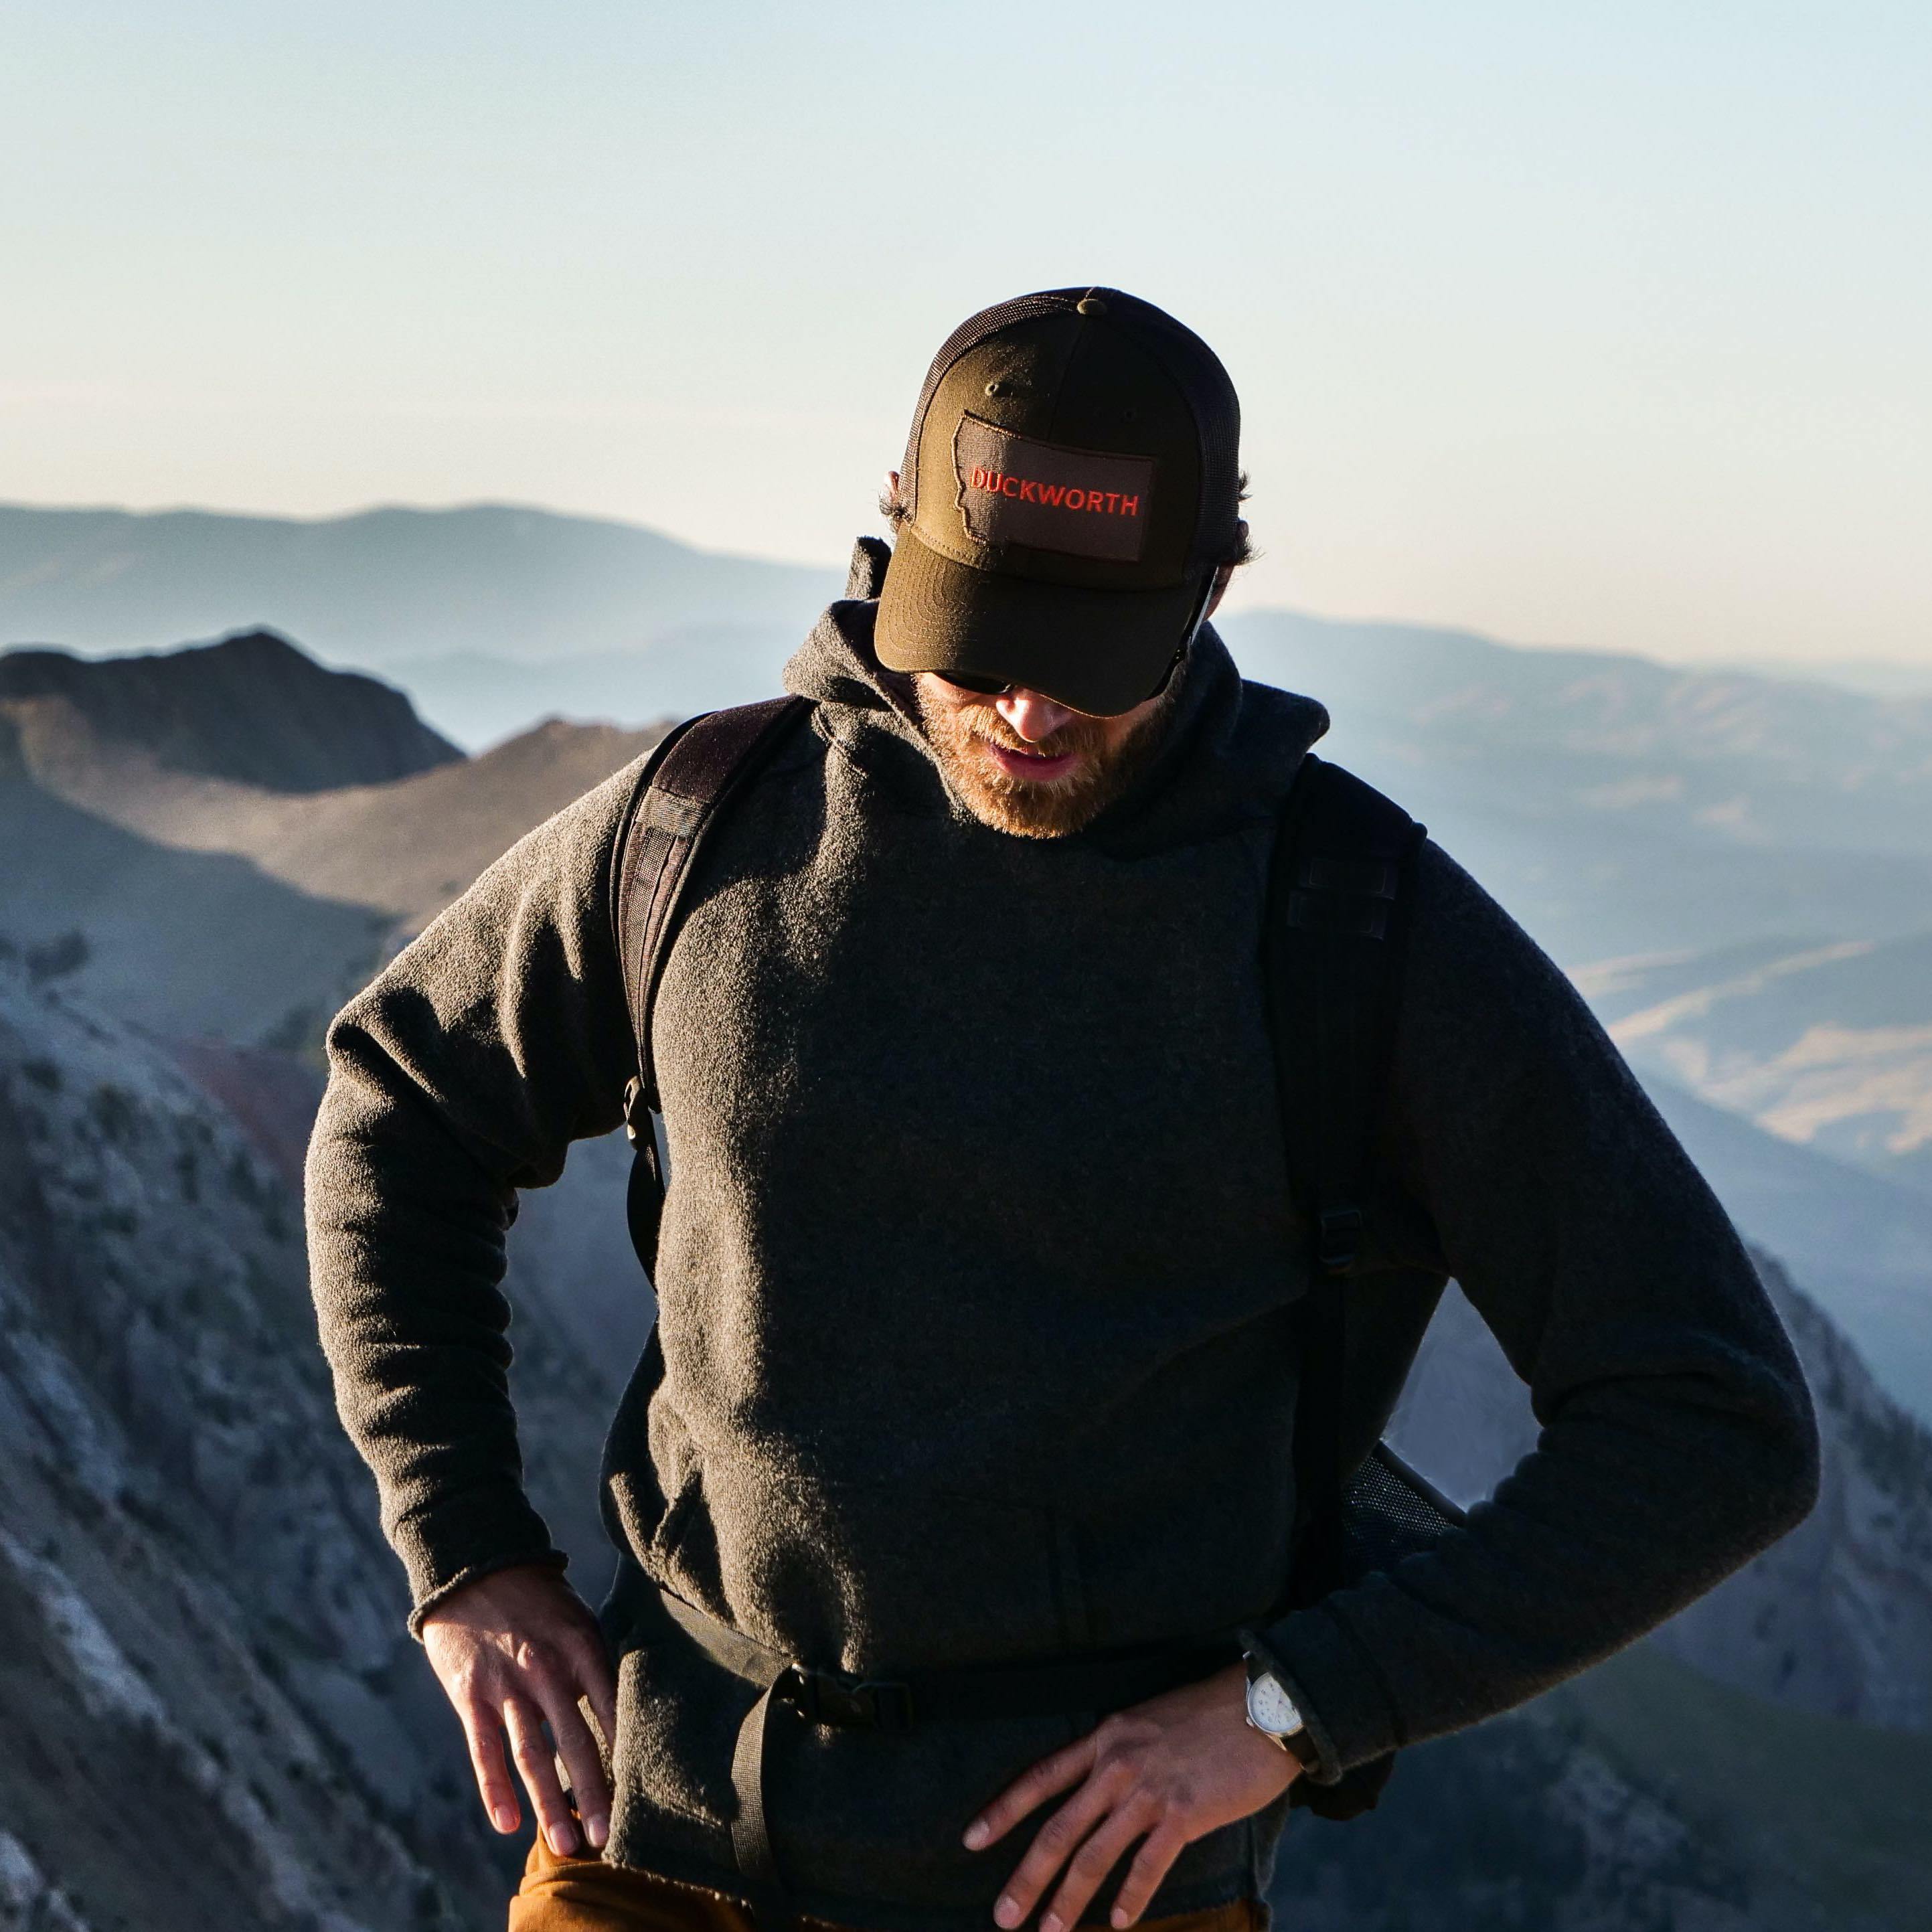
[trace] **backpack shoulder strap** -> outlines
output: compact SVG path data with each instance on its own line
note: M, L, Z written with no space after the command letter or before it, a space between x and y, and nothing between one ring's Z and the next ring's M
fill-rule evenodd
M1269 881L1266 939L1268 996L1291 1186L1313 1231L1317 1267L1327 1276L1346 1275L1355 1267L1363 1233L1363 1208L1389 1072L1414 862L1426 830L1393 802L1343 769L1308 754L1285 806Z
M1389 1075L1411 880L1424 830L1398 806L1346 771L1309 754L1285 804L1270 872L1265 920L1264 965L1288 1183L1311 1231L1315 1277L1296 1314L1301 1353L1293 1448L1298 1490L1298 1536L1290 1582L1294 1601L1314 1602L1341 1582L1345 1559L1343 1435L1347 1350L1346 1277L1355 1268L1361 1248L1367 1192Z
M663 1192L652 1114L658 1101L650 1042L652 1007L692 860L710 829L812 706L808 699L787 697L701 715L674 728L658 746L644 768L620 834L613 873L612 917L638 1063L623 1098L626 1129L634 1151L628 1204L632 1242L647 1273L653 1265ZM874 537L860 537L854 546L844 595L848 599L876 598L891 559L889 546Z
M679 727L661 743L641 777L616 848L614 923L638 1058L637 1070L626 1089L624 1109L626 1130L636 1153L628 1195L632 1239L647 1270L655 1252L662 1189L651 1114L658 1102L650 1043L652 1008L692 860L710 827L812 706L804 698L788 697L703 715Z

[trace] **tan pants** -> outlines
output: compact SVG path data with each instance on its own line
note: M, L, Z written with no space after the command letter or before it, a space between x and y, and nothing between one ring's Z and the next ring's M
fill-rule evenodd
M755 1932L749 1912L736 1900L692 1886L675 1883L646 1872L591 1858L560 1858L550 1852L539 1834L533 1845L518 1893L509 1904L508 1932ZM1258 1908L1245 1900L1208 1910L1146 1922L1139 1932L1255 1932L1260 1922Z

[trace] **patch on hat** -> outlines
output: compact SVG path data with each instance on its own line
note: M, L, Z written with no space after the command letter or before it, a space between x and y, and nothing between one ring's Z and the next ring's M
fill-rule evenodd
M1139 561L1150 519L1155 459L1067 448L1037 441L966 414L959 422L952 445L960 506L968 536L983 544L1016 544L1072 555L1121 562Z

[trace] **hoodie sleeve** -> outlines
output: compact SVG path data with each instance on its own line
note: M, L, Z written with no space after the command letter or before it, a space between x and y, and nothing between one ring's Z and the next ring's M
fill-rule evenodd
M572 1140L607 1133L618 1124L634 1049L610 913L610 864L641 763L630 766L531 832L487 871L338 1015L327 1036L330 1076L308 1153L305 1188L312 1288L343 1422L377 1480L385 1531L406 1567L414 1601L411 1627L449 1592L483 1572L526 1562L564 1562L526 1493L508 1382L509 1306L500 1290L518 1190L554 1183Z
M1538 1447L1441 1546L1288 1616L1263 1642L1311 1713L1327 1775L1502 1712L1631 1642L1802 1521L1817 1492L1817 1436L1801 1368L1737 1236L1713 1196L1570 982L1487 895L1432 844L1423 851L1396 1058L1394 1131L1408 1186L1432 1216L1442 1256L1528 1388L1540 1430Z

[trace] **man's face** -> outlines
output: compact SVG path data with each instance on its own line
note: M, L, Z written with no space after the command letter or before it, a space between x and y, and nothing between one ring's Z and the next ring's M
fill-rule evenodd
M983 824L1016 836L1048 839L1078 831L1121 794L1144 768L1161 735L1160 723L1181 682L1176 676L1162 692L1124 714L1106 717L1082 714L1031 690L1016 687L994 697L970 693L933 673L920 673L913 679L920 714L937 760L952 792Z

